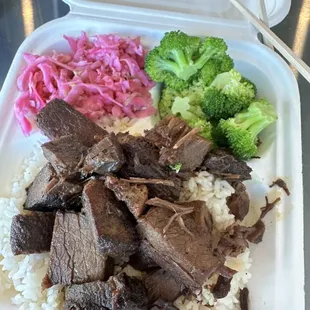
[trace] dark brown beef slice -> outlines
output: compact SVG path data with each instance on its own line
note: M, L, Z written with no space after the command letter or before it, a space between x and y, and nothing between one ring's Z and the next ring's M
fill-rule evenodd
M239 298L240 302L240 310L248 310L249 308L249 300L248 302L249 296L249 292L248 288L243 288L245 289L240 290L240 294Z
M172 147L175 143L188 133L192 130L191 129L186 122L179 118L171 116L163 118L159 123L157 123L155 127L145 132L145 138L150 142L157 146L159 148L165 147L168 148Z
M51 285L60 284L64 285L79 284L100 280L107 280L113 272L113 268L111 268L111 260L99 252L90 223L86 215L79 213L58 211L56 214L50 256L50 262L48 270L48 278Z
M34 211L52 211L58 209L70 209L78 207L80 199L80 194L82 191L82 186L65 181L61 181L57 178L54 170L49 162L42 169L35 178L33 182L27 189L27 197L24 205L24 209Z
M107 176L105 183L106 187L113 191L118 200L125 202L128 208L135 218L139 218L143 214L145 207L145 203L148 199L148 190L145 184L131 184L127 182L120 180L113 176Z
M143 271L150 269L157 268L158 264L151 258L151 254L149 252L149 245L143 240L142 240L138 249L130 258L129 263L132 267L138 270Z
M226 256L237 256L244 251L245 248L248 247L248 241L256 244L262 241L265 230L265 225L260 218L252 227L248 227L239 225L236 225L232 227L227 229L227 230L221 237L217 247L217 250Z
M123 210L123 205L115 197L112 191L105 187L104 182L100 180L90 180L84 187L82 198L83 210L89 216L94 232L99 249L103 253L107 255L119 257L120 256L125 257L134 253L138 246L138 237L134 227L127 215Z
M187 287L200 288L207 278L222 265L225 258L212 252L212 235L204 230L196 223L194 213L183 216L183 220L186 227L193 235L193 237L183 230L180 226L177 221L173 221L164 236L163 230L173 214L173 212L165 208L157 207L151 209L147 214L141 217L138 221L138 226L141 236L148 240L150 247L150 253L153 260L164 269L170 271L176 278L180 278Z
M107 132L84 116L65 101L58 99L54 99L45 106L36 116L36 124L49 139L53 140L63 136L72 135L76 136L79 141L89 147L102 139L107 133Z
M207 155L202 165L205 169L211 173L221 177L222 179L237 180L242 181L251 179L251 174L252 170L245 162L238 159L232 155L227 151L223 149L214 149Z
M96 173L102 175L104 175L110 172L114 172L118 171L125 162L125 158L123 152L119 143L116 138L114 133L111 133L100 141L94 145L89 149L88 153L85 158L83 165L82 172L84 174Z
M46 159L50 162L57 174L63 177L67 177L77 173L79 169L84 156L88 149L86 146L79 142L79 140L74 136L70 135L68 136L64 136L49 142L42 145L43 152Z
M154 303L153 303L150 309L151 310L177 310L177 308L176 308L170 303L163 300L158 300Z
M19 214L14 216L12 221L10 238L11 248L14 255L25 254L48 252L50 251L54 222L55 218L55 214L51 213L32 212L31 214Z
M166 300L164 301L172 302L178 298L181 295L184 288L181 282L175 278L171 274L164 270L160 269L147 275L144 281L145 286L148 292L149 303L150 302L152 303L159 299Z
M111 305L111 299L110 290L107 290L107 286L106 282L98 281L94 282L76 285L71 285L65 289L65 301L64 310L86 310L90 309L95 310L103 310L112 308L110 307L106 307Z
M217 299L221 299L226 297L230 291L231 285L230 285L232 278L226 278L220 275L219 275L218 279L214 287L213 286L212 292L215 298Z
M258 220L253 226L249 228L247 234L246 233L246 238L249 242L257 244L261 242L262 242L264 233L265 233L265 225L263 221L262 220Z
M250 200L245 186L242 182L233 182L233 184L232 184L235 189L235 193L230 196L227 201L227 205L231 212L235 217L238 220L242 221L248 213L250 204Z
M130 310L128 309L137 310L146 310L147 300L148 302L147 295L147 291L145 287L141 281L135 278L128 277L126 274L122 273L114 277L111 277L107 282L112 292L112 305L111 310Z
M212 147L212 142L196 134L189 133L183 137L179 140L173 146L169 148L161 148L160 154L159 163L165 166L175 165L181 163L182 165L180 171L185 172L189 172L193 171L201 165L205 157Z
M138 279L129 277L125 274L119 274L119 275L112 277L106 282L100 282L100 281L78 285L73 285L67 288L65 294L65 309L70 310L74 309L100 310L106 309L115 310L142 310L147 309L147 292L142 282Z
M181 188L181 181L176 177L170 175L170 169L160 164L159 163L159 150L152 144L143 137L137 137L126 134L118 134L117 138L120 143L126 158L126 162L119 171L119 175L124 178L137 177L149 179L159 179L172 180L175 184L174 186L170 186L159 184L148 184L149 194L150 197L158 197L169 200L174 201L179 199Z

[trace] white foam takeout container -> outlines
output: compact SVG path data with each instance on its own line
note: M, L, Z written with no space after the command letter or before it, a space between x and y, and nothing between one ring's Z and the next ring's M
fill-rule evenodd
M302 175L300 102L298 87L296 80L290 69L281 57L260 43L257 38L257 32L233 9L228 0L181 0L177 1L159 0L155 1L135 0L115 0L112 5L103 0L92 1L82 0L66 0L72 9L68 15L48 23L34 31L23 43L17 52L0 94L0 119L1 123L0 150L0 169L2 176L0 180L0 196L8 196L11 178L18 170L23 158L29 155L38 136L24 137L13 115L13 104L18 94L16 87L16 79L24 63L21 53L26 52L41 54L53 52L51 50L66 51L70 49L62 37L64 34L76 36L85 31L89 34L116 33L132 36L141 35L144 44L150 47L158 43L165 31L180 29L188 33L202 36L211 35L224 37L228 41L230 55L234 58L237 69L257 84L259 97L266 97L274 104L279 115L279 119L275 125L265 130L262 138L263 144L261 152L262 158L251 162L254 171L252 180L248 185L253 205L262 207L264 203L264 194L269 190L268 185L277 177L284 177L291 191L291 197L282 196L282 202L276 210L267 215L265 221L267 229L262 243L251 247L253 262L251 270L252 278L249 283L251 310L300 310L304 309L304 270L303 247L303 198ZM271 26L280 22L288 13L290 6L290 0L267 0L266 4ZM244 0L245 4L254 12L258 12L258 1ZM15 309L7 300L0 303L0 309Z

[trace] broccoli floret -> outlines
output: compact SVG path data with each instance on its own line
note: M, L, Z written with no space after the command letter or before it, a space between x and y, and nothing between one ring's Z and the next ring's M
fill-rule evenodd
M145 62L145 70L152 79L157 82L163 82L175 89L180 90L190 85L191 80L210 58L220 58L226 55L227 46L223 39L210 37L206 38L202 43L199 37L190 36L180 31L173 31L165 34L158 47L155 48L148 53Z
M201 105L204 94L205 87L201 84L197 83L191 87L185 89L181 91L178 91L168 87L166 87L163 89L160 101L158 105L159 113L162 118L168 115L173 115L171 108L177 97L181 99L186 98L185 100L190 106L189 111L200 117L205 117L201 109ZM175 107L179 107L179 105L175 105Z
M234 63L232 59L227 55L226 55L221 59L211 59L208 61L206 63L202 68L199 73L199 80L203 82L207 87L211 84L218 74L230 71L234 68Z
M172 114L180 117L186 121L190 127L195 128L199 128L200 130L199 134L203 137L212 140L212 126L210 122L206 121L201 110L199 103L201 99L199 99L199 94L196 98L193 93L192 97L192 101L190 101L190 97L186 97L180 98L181 97L176 97L173 103L171 110Z
M245 77L242 77L241 82L242 83L247 83L251 85L252 85L252 86L254 90L255 96L257 95L257 88L256 86L252 81Z
M258 134L269 125L275 122L278 118L274 108L267 100L263 99L254 102L244 111L229 119L220 121L219 126L222 132L227 139L230 147L238 158L245 160L249 159L256 155L258 151L257 142L258 144Z
M205 96L202 108L206 116L211 119L226 119L233 116L237 113L241 111L249 106L250 102L254 100L256 93L256 89L253 83L250 83L244 79L240 73L233 69L228 72L222 73L216 76L214 80L205 92Z
M213 128L211 123L202 118L195 118L197 119L192 119L188 120L188 123L190 127L195 128L200 128L200 132L198 134L203 137L207 139L212 140L212 138Z

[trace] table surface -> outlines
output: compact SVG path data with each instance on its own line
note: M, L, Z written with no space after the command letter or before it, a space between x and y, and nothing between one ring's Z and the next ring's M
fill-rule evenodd
M2 85L12 60L19 46L26 36L35 28L50 20L67 14L69 8L60 0L0 0L0 44L1 48L0 55L0 86ZM305 241L305 257L306 279L306 309L310 309L310 236L310 225L306 225L310 220L310 209L308 206L310 203L310 132L307 127L310 122L310 86L304 78L297 76L298 80L301 97L302 121L303 147L304 201ZM282 23L273 28L274 32L303 59L306 63L310 64L310 33L309 29L310 9L310 0L292 0L292 6L289 14ZM29 12L29 5L33 4Z

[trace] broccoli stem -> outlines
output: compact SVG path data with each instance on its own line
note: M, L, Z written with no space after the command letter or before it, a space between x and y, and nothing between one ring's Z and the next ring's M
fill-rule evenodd
M197 71L201 69L206 63L215 53L212 49L208 48L207 48L197 60L195 61L194 66L195 67Z
M245 130L249 131L254 140L255 140L259 133L269 125L270 123L269 119L266 116L259 114L260 115L254 114L249 111L250 112L239 113L236 117L236 121L237 125L241 127Z

